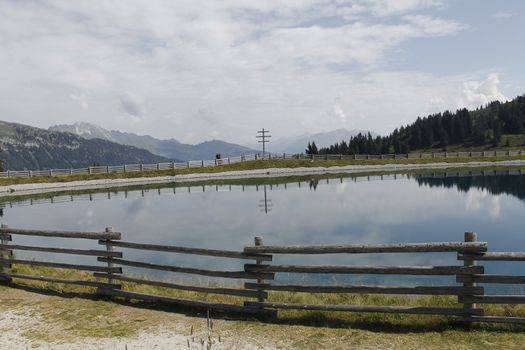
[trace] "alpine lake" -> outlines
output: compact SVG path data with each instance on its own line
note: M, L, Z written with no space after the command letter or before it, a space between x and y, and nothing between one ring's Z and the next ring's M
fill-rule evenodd
M154 186L43 195L31 197L0 199L2 222L14 228L57 230L102 231L109 226L122 233L122 241L216 249L242 250L244 246L253 245L255 236L262 236L266 245L368 244L412 242L462 242L465 231L477 231L479 241L488 242L489 251L525 251L525 174L516 168L484 171L386 175L335 175L235 180L213 183L176 183ZM353 254L274 256L274 262L283 264L408 265L461 265L456 253L431 253L421 254L392 253L388 254ZM200 268L242 269L243 260L115 248L123 251L125 259ZM301 283L400 285L400 277L385 275L311 275L281 273L276 275L276 283L296 282ZM64 247L100 249L96 241L72 240L17 236L13 240L18 244L53 246L54 240ZM95 258L17 251L17 257L23 259L42 259L58 262L93 263ZM525 263L482 262L486 273L524 274ZM167 280L184 280L190 278L183 274L158 272L125 267L125 273ZM455 277L402 277L403 284L432 285L455 282ZM487 292L523 293L523 286L501 285L485 285ZM193 282L232 283L226 280L191 277Z

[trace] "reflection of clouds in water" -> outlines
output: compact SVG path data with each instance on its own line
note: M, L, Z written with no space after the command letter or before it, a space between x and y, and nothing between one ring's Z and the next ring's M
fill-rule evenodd
M472 190L472 189L468 191L465 200L465 207L467 211L474 212L486 212L493 218L499 218L501 213L500 195L492 195L486 190Z
M111 200L81 201L14 208L8 210L3 221L13 227L100 231L106 226L112 226L123 233L123 240L136 242L240 250L245 245L253 245L253 236L262 235L265 243L270 245L293 244L360 244L401 242L461 241L465 230L478 230L481 239L489 241L494 250L525 250L524 242L510 234L520 227L524 204L511 196L492 196L489 192L472 189L466 193L452 188L421 186L412 180L356 182L345 178L341 184L339 180L321 181L314 192L306 183L289 185L287 191L282 184L267 193L272 198L273 210L267 215L258 211L262 193L251 187L242 192L241 186L232 186L233 192L194 188L188 193L187 189L167 190L159 197L156 190L148 190L143 199L140 191L130 191L128 199L112 195ZM459 265L454 254L379 254L343 255L275 257L276 263L383 265ZM168 264L208 268L242 269L242 261L231 259L214 259L188 255L125 250L125 258ZM390 277L351 276L352 281L387 281ZM317 276L334 282L347 280L339 276ZM164 274L177 279L180 275ZM146 269L136 273L149 273Z
M500 196L495 196L490 199L490 205L489 212L492 218L497 218L500 216L501 210L500 200Z
M82 218L81 216L77 222L77 226L89 226L93 225L94 211L92 210L87 210Z

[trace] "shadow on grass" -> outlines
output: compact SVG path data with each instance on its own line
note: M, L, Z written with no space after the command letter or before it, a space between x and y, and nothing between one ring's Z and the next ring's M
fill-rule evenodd
M336 329L349 329L398 334L411 333L420 333L454 331L470 332L475 331L487 331L493 333L524 333L525 325L493 324L468 324L451 319L436 319L431 315L422 315L422 319L415 322L406 322L410 315L399 315L395 321L376 313L372 318L370 314L358 313L353 313L357 319L347 320L320 312L313 312L306 314L289 316L289 315L273 317L248 314L228 313L209 310L209 316L215 319L249 322L259 322L276 325L291 326L322 327ZM10 283L7 287L48 296L55 296L65 298L77 298L94 301L106 301L129 307L182 314L191 317L208 318L208 310L203 308L196 308L161 302L147 302L106 296L99 294L85 292L66 292L26 285Z

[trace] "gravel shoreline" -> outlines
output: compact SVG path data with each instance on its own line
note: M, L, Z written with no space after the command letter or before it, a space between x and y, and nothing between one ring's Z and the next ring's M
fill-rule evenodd
M144 185L183 182L192 182L212 180L279 177L301 175L314 175L340 173L387 172L457 168L472 168L502 166L525 166L525 160L514 160L510 161L484 162L446 163L447 162L424 164L395 164L373 165L356 165L325 167L274 168L240 171L231 171L216 173L199 173L170 176L112 179L102 179L56 183L40 183L0 186L0 197L5 196L27 195L63 191L119 187L135 185Z

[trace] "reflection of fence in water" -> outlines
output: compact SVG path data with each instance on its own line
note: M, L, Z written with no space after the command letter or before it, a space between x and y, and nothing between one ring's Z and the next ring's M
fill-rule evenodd
M91 193L71 195L58 195L40 199L11 200L0 203L0 210L7 207L11 208L15 207L28 206L40 204L49 204L70 202L77 201L90 201L109 200L113 198L138 198L150 195L171 195L179 193L228 192L239 190L243 192L254 189L257 193L262 187L264 192L276 190L299 188L308 188L315 190L319 185L348 182L364 182L394 180L403 180L409 178L434 179L462 177L493 176L516 176L523 175L523 170L518 169L516 170L493 170L471 171L449 172L439 172L411 175L402 174L361 176L317 179L313 180L309 179L300 181L277 184L245 185L204 185L165 187L154 189L130 190L110 190L103 192L99 191ZM266 212L270 211L271 207L270 202L271 202L265 194L267 207L260 207ZM264 199L259 203L264 205Z

